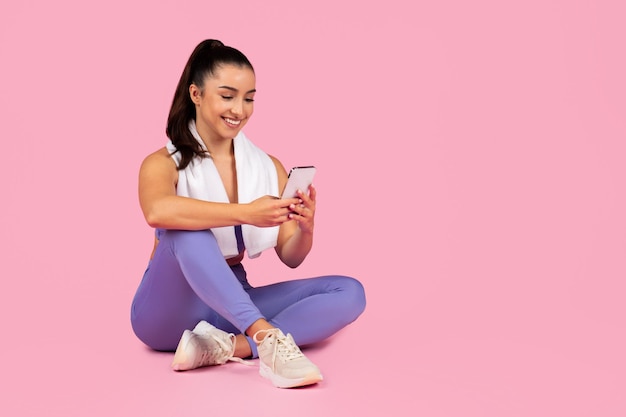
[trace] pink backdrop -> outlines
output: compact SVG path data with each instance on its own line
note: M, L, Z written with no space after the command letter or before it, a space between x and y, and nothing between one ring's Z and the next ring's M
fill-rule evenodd
M595 0L473 0L354 2L235 1L91 1L4 1L0 7L0 107L4 195L0 209L1 250L2 415L39 416L147 415L162 416L228 415L298 416L626 416L625 212L626 92L624 2ZM164 125L172 94L185 61L197 42L213 36L245 51L257 69L256 114L245 129L248 136L287 165L317 164L319 201L316 247L304 266L293 271L281 266L270 252L247 265L254 284L331 272L355 275L366 285L369 305L360 320L309 354L327 376L323 384L304 390L277 390L256 375L257 370L235 364L181 374L168 370L172 355L150 352L132 335L128 307L149 255L152 233L141 217L136 195L138 167L143 157L164 144Z

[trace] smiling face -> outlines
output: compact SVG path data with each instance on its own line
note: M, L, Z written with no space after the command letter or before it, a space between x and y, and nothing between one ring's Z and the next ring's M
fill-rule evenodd
M189 88L189 92L196 109L196 125L198 132L207 146L211 143L234 138L244 126L253 113L253 106L255 90L255 75L252 69L244 66L230 65L224 65L217 68L212 75L205 78L203 87L192 84Z

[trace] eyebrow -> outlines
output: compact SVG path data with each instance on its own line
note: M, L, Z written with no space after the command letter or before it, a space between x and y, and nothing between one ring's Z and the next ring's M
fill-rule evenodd
M218 88L222 89L226 89L235 92L239 92L239 90L233 87L224 85L225 86L219 86ZM256 89L252 89L245 93L247 94L256 92Z

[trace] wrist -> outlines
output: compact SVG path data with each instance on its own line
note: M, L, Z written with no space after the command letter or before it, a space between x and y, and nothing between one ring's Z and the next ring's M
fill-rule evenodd
M232 211L234 219L237 224L251 224L250 219L251 205L249 202L244 204L233 204Z

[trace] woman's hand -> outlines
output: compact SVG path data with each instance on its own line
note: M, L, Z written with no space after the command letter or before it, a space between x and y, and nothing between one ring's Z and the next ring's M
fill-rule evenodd
M289 207L291 213L289 213L289 219L295 220L297 222L298 226L302 232L312 234L314 227L314 220L316 205L316 189L311 185L309 188L309 196L301 190L298 190L297 194L300 200L300 203L292 203Z
M283 199L268 195L259 198L249 203L250 210L248 223L258 227L265 227L278 226L289 220L290 220L291 207L299 204L301 199L297 198Z

